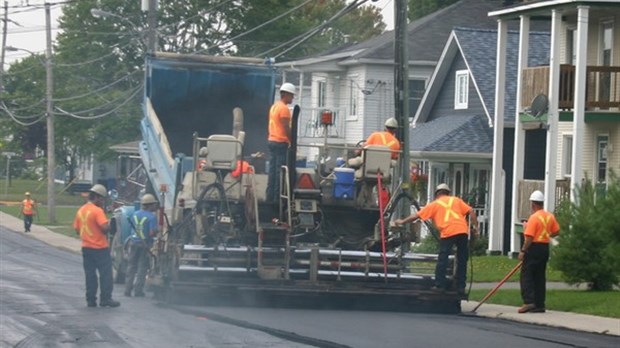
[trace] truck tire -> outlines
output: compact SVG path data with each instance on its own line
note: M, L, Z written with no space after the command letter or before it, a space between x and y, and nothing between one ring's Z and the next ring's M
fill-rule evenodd
M124 246L121 241L121 237L122 233L118 232L114 236L112 240L111 247L111 251L113 274L113 279L115 284L124 284L125 280L125 272L127 265L125 258L124 251Z

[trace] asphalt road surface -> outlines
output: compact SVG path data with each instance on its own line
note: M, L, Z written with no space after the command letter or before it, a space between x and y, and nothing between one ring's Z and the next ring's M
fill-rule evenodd
M81 256L54 248L18 233L0 227L0 347L258 347L435 347L618 347L619 339L615 337L460 315L443 315L335 310L313 310L260 308L171 306L160 304L150 298L122 298L122 285L115 288L115 298L123 303L119 308L86 308L84 296L84 281Z

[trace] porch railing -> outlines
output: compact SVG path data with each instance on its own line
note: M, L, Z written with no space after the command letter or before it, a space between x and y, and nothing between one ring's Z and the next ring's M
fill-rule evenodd
M586 109L592 109L596 108L601 109L616 108L620 107L620 67L616 66L588 66L586 70ZM540 94L548 95L549 83L549 66L541 66L539 67L528 67L523 70L521 96L521 110L529 107L533 99ZM558 105L560 109L572 109L574 104L575 82L575 66L564 64L560 66L560 84Z

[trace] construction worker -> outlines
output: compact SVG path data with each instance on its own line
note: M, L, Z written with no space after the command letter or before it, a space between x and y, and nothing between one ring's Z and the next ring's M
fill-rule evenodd
M75 230L82 240L82 247L83 265L85 273L86 287L86 299L88 307L96 307L98 284L101 285L99 306L103 307L119 307L120 303L112 299L113 282L112 267L112 262L107 235L109 228L109 222L104 212L103 208L107 194L106 188L102 185L96 184L88 191L88 202L81 207L77 212L73 225ZM97 271L99 275L99 280L97 277Z
M20 215L23 216L24 228L25 232L30 232L33 220L33 216L39 214L37 209L35 200L31 199L31 196L29 192L25 192L25 199L21 203Z
M435 289L442 291L448 289L446 285L446 272L448 257L452 249L453 245L456 245L457 253L456 285L458 294L462 296L465 294L467 260L468 256L468 241L469 229L465 216L469 215L473 233L472 238L477 237L477 228L478 224L476 215L473 209L466 203L458 197L450 195L450 189L447 184L443 183L437 186L435 193L435 200L424 207L417 212L403 219L399 219L394 222L398 225L402 225L420 219L425 220L432 219L434 224L440 230L439 253L435 273Z
M537 190L532 193L530 197L532 213L525 224L524 237L524 243L518 256L519 260L523 261L520 276L521 295L524 303L524 305L517 310L520 313L532 312L539 313L545 312L546 274L546 267L549 256L549 245L550 239L558 235L560 227L556 219L553 214L544 210L544 196L542 192Z
M281 166L286 164L287 152L291 142L291 112L288 106L293 101L295 94L295 86L290 83L284 83L280 88L280 100L276 101L269 110L268 144L270 156L268 172L267 201L273 202L277 202L280 194L280 171Z
M399 152L401 148L400 143L395 135L399 124L395 118L389 118L385 123L385 130L374 132L368 137L363 146L374 145L381 145L389 147L393 151L391 156L394 160L398 159ZM361 151L358 151L358 157L351 158L347 163L351 167L357 168L361 166L363 162L363 158L361 156Z
M157 221L155 213L158 207L158 202L152 194L145 194L141 199L141 209L136 212L130 219L132 228L132 233L129 239L129 256L128 265L125 282L125 290L124 295L130 297L135 288L134 296L139 297L144 297L144 287L147 273L149 266L149 261L150 250L153 244L153 239L157 234Z

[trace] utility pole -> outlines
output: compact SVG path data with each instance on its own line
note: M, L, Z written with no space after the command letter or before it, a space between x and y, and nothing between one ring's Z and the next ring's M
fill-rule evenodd
M50 9L50 4L45 2L46 28L46 58L45 62L46 70L46 105L47 127L47 162L48 182L47 193L48 219L50 223L55 222L55 151L54 118L52 94L53 96L52 56L51 16Z
M394 78L395 84L394 88L395 106L395 117L398 121L399 125L398 137L402 143L402 166L401 171L402 189L408 192L410 185L410 169L409 126L409 99L408 84L409 80L408 65L408 50L407 27L407 0L395 0L395 67ZM403 213L409 215L409 211Z
M147 8L148 13L147 15L148 29L147 48L147 52L152 54L157 51L157 14L158 0L143 0L143 5L144 7L144 1L148 1ZM143 12L145 10L143 7Z
M2 41L2 45L0 53L0 95L4 90L4 86L3 82L4 72L5 52L7 36L8 12L8 1L4 0L4 9L3 28Z

